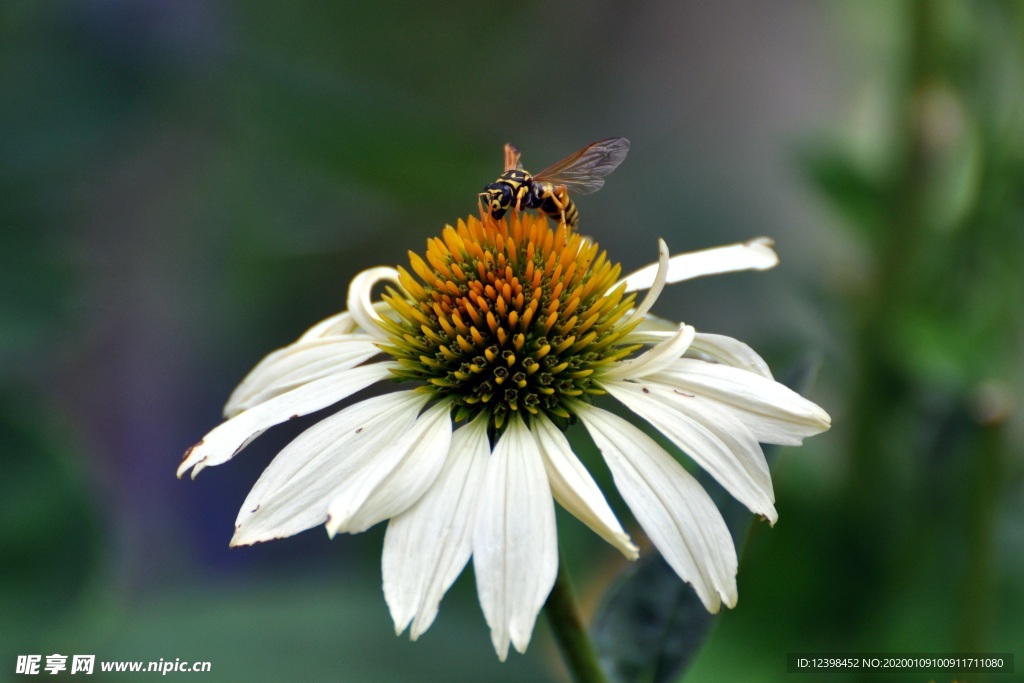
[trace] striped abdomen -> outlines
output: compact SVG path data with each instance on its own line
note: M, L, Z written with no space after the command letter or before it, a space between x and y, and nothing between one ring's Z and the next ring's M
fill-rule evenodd
M556 222L561 222L564 213L565 222L568 227L574 230L578 227L579 214L575 203L569 198L568 193L564 188L556 187L549 183L540 183L534 182L539 201L536 207Z

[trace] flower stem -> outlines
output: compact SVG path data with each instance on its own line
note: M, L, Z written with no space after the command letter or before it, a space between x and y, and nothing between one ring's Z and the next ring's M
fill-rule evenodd
M560 556L556 580L544 607L544 611L553 630L562 655L576 683L606 683L607 679L598 662L595 651L584 627L564 559Z

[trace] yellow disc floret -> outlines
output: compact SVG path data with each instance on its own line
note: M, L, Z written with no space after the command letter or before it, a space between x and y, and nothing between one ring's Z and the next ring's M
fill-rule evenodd
M613 288L621 268L609 263L596 244L561 224L552 229L546 219L528 214L513 214L509 219L473 218L445 228L440 238L430 238L424 258L410 251L411 272L398 267L403 293L390 288L384 298L399 316L382 322L393 342L381 347L402 365L395 372L400 379L422 382L422 389L452 402L454 420L461 421L487 411L494 427L500 429L511 412L543 413L564 425L572 416L566 405L602 392L592 381L595 370L632 352L637 346L623 346L622 339L637 323L621 324L635 297L624 295L625 285Z

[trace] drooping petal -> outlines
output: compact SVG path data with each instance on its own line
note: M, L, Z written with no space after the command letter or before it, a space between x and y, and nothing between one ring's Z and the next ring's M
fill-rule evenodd
M634 383L617 381L602 383L610 394L661 432L709 473L732 495L754 512L766 517L773 525L777 518L770 472L759 444L747 428L734 416L725 411L703 405L699 406L686 402L689 397L653 382Z
M683 355L689 357L720 363L753 372L769 379L774 379L768 364L748 345L728 336L696 332L691 343ZM623 344L660 344L678 333L679 325L669 320L648 314L640 324L624 338Z
M347 299L347 308L353 318L364 332L380 340L385 341L389 340L389 335L379 326L380 315L375 308L371 300L372 290L376 283L385 280L393 282L398 288L402 289L398 271L389 267L374 267L361 272L354 277L350 284Z
M620 493L655 546L682 579L693 586L706 609L717 613L722 602L732 608L737 599L736 575L737 557L728 528L708 494L686 470L651 438L625 420L609 412L590 406L581 405L577 413L605 458Z
M631 378L643 377L661 370L679 359L689 347L695 335L694 327L682 324L675 333L637 357L617 362L608 369L601 372L600 377L605 380L619 380Z
M410 637L414 640L427 630L436 617L441 599L468 562L472 549L471 540L476 501L490 453L487 431L487 417L482 416L454 432L449 455L433 486L407 511L391 519L385 536L382 560L383 589L398 635L411 623Z
M652 380L698 396L719 402L733 411L760 442L787 445L801 445L803 438L826 431L831 423L829 415L818 406L780 383L741 369L694 359L678 359L667 368L648 377Z
M289 536L327 521L329 503L337 491L380 458L394 459L394 451L407 452L411 444L402 437L413 428L427 397L412 390L378 396L355 404L321 421L301 434L279 453L264 471L245 500L236 520L236 532L231 545L244 545Z
M533 419L531 432L536 438L544 463L554 497L564 508L615 547L628 559L635 560L638 556L638 550L622 527L609 506L602 492L585 467L574 453L566 437L548 418L541 414Z
M745 242L677 255L670 259L667 277L667 283L674 283L702 276L747 270L766 270L778 265L778 256L772 248L773 244L772 240L762 237ZM655 283L659 269L658 264L651 264L623 278L618 284L625 282L627 292L642 290L650 287Z
M205 467L222 464L232 458L261 433L270 427L292 418L311 413L336 403L376 382L391 376L391 369L399 366L392 362L381 362L345 370L313 381L270 399L243 412L217 426L187 452L176 473L179 478L191 467L193 479Z
M686 356L703 357L730 366L753 372L772 381L773 377L768 365L749 345L728 336L703 333L697 333L690 347L687 351Z
M264 358L243 380L233 392L224 408L224 417L230 418L252 407L300 386L324 377L359 365L380 352L368 335L346 335L342 336L320 337L299 341L273 352Z
M379 453L336 489L328 508L327 530L332 536L340 532L357 533L406 510L418 500L436 479L449 452L452 434L449 402L442 401L425 410L408 429L399 432L393 427L389 428L393 434L401 434L392 447Z
M636 327L623 339L623 344L657 344L678 332L679 327L678 323L652 314L648 312Z
M558 566L557 540L552 495L539 450L522 419L516 415L512 419L488 460L480 492L473 532L473 555L478 595L496 652L502 661L506 658L510 641L519 652L524 652L529 642L537 616L553 586Z

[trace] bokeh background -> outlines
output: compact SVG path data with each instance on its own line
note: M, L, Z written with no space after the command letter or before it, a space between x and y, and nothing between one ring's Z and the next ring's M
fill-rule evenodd
M321 530L249 549L227 549L238 506L266 463L314 417L271 430L231 463L184 482L173 476L182 453L218 422L225 397L256 360L342 307L349 278L365 266L401 263L446 223L475 211L476 193L501 172L501 145L514 139L534 172L600 137L628 136L633 150L600 193L580 199L582 227L629 270L654 260L659 235L677 252L769 235L777 241L780 268L675 285L655 312L748 341L780 372L812 354L821 362L808 394L833 416L833 431L780 454L775 476L780 523L754 525L741 559L738 607L721 617L686 680L785 681L788 652L1016 652L1018 677L1024 669L1024 469L1021 413L1024 336L1024 16L1021 3L989 0L828 3L801 1L485 3L296 3L183 0L4 0L0 14L0 680L14 678L16 654L96 654L98 659L211 661L205 680L553 680L566 678L542 616L528 654L496 662L468 571L450 592L435 626L416 644L394 636L380 589L381 528L329 541ZM623 568L616 553L570 518L559 516L561 542L588 612ZM629 519L598 460L590 461L618 511ZM829 680L875 680L849 673Z

